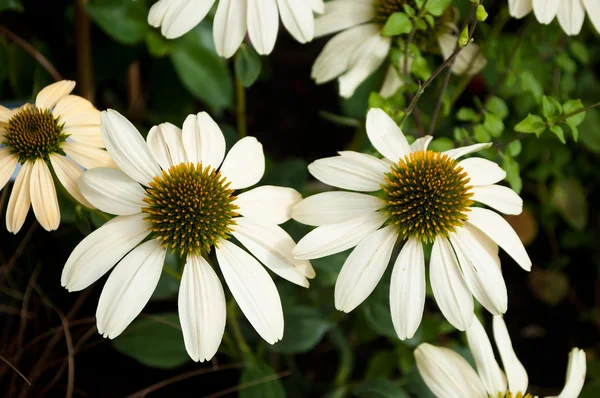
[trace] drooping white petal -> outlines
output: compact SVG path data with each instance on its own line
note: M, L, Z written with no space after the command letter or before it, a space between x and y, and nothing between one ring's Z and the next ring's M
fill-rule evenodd
M134 181L121 171L117 169L107 168L95 168L85 172L78 181L78 187L82 195L92 204L99 209L110 214L126 216L140 213L142 207L146 206L145 202L142 200L145 196L145 191L138 183Z
M152 127L148 134L147 139L148 148L162 169L167 170L174 165L187 162L187 156L182 141L182 130L170 123L164 123Z
M146 186L155 176L160 175L160 168L152 156L145 142L138 131L133 124L119 113L111 109L102 112L101 117L101 127L102 137L108 151L111 156L120 169L133 179Z
M376 10L371 0L336 0L325 3L325 12L315 20L315 38L343 30L372 20L376 14Z
M291 237L280 226L270 223L261 221L260 219L252 219L244 217L235 218L237 224L233 228L233 235L262 263L272 271L281 277L300 286L308 287L309 283L306 278L305 272L306 264L301 264L297 267L295 263L307 262L308 261L293 260L292 253L295 243Z
M431 254L430 263L430 278L432 290L436 301L441 311L451 324L460 330L465 330L471 325L473 318L474 305L472 295L467 285L451 245L446 238L442 236L438 236L434 242Z
M72 197L85 206L89 208L95 208L81 193L78 187L77 182L83 173L83 170L70 160L63 156L55 153L52 153L49 158L55 173L58 179L62 185Z
M346 260L336 281L334 298L336 309L345 312L350 312L363 302L373 291L383 275L389 262L395 242L398 236L397 227L389 226L372 233L360 242Z
M558 11L560 0L533 0L533 7L534 13L538 21L543 24L549 24L555 17Z
M226 301L222 285L217 275L209 263L199 255L189 255L183 272L178 299L178 310L185 346L188 353L193 360L203 362L211 359L216 353L221 342L225 330L226 318Z
M360 193L339 191L331 191L317 194L304 199L294 206L292 212L292 217L297 221L307 225L318 226L330 224L338 224L359 217L365 216L373 213L385 206L385 202L375 196Z
M411 152L414 152L427 151L428 146L434 137L427 135L426 136L418 138L410 145Z
M487 391L490 396L494 397L505 393L507 389L507 381L505 376L495 358L491 343L481 323L477 317L474 317L472 324L467 330L466 334L470 350L474 358L479 376Z
M309 42L313 39L315 29L314 24L313 10L310 1L302 2L291 0L277 0L279 11L283 24L288 31L298 42L303 43Z
M520 215L523 209L523 201L520 196L511 189L507 187L498 185L489 185L487 186L475 186L469 191L473 193L471 199L486 205L502 213L512 215Z
M30 183L33 165L32 161L26 161L22 166L15 180L6 211L6 226L8 231L15 234L19 232L24 223L31 204L30 191Z
M51 172L43 159L36 159L31 170L30 188L31 202L34 213L38 221L43 228L48 231L52 231L57 229L60 223L60 211L54 183Z
M507 252L521 267L527 271L531 270L532 263L520 239L514 230L506 220L498 214L488 209L478 208L473 207L468 214L468 222L482 231Z
M44 109L52 109L57 103L61 98L69 94L74 88L76 84L75 81L63 80L58 82L51 84L40 91L36 97L36 100L35 104L37 108Z
M459 161L458 166L462 167L464 171L466 171L470 180L469 185L476 186L482 186L494 184L502 180L506 177L506 172L496 163L483 158L475 157Z
M371 108L367 114L366 127L368 137L373 146L384 156L391 161L395 163L402 159L407 155L411 153L411 149L403 133L400 128L382 109L376 108Z
M260 336L271 345L283 338L284 326L283 313L280 298L276 287L269 275L256 259L234 244L225 240L221 240L216 249L217 258L224 278L232 294L245 316Z
M439 398L464 398L468 397L477 398L487 398L488 395L478 376L465 359L455 352L446 348L433 346L427 343L421 343L415 351L416 363L420 373L429 389Z
M217 124L207 112L201 112L196 115L189 115L184 122L182 135L183 143L188 161L195 163L202 163L204 167L209 166L216 169L220 166L224 159L226 148L226 144L224 136L221 130Z
M493 330L495 342L501 357L504 369L508 382L509 391L515 395L520 392L525 393L528 386L528 376L525 369L515 354L507 328L501 315L496 315L493 319Z
M110 156L110 155L106 150L77 142L65 142L60 146L67 156L71 157L75 162L87 169L92 169L98 167L109 167L116 168L117 166Z
M221 57L230 58L236 52L243 40L247 29L247 14L248 0L220 0L215 17L213 25L213 37L217 52Z
M386 221L387 217L380 213L373 213L375 214L352 219L343 223L326 225L317 228L310 232L301 239L293 250L293 256L297 259L316 259L344 251L355 246L366 237L378 229Z
M389 166L381 160L369 155L354 153L355 155L349 156L354 152L346 151L340 156L319 159L308 165L309 172L317 179L329 185L345 189L367 192L372 192L380 190L385 181L384 174L390 171Z
M508 0L509 4L509 11L511 16L515 18L521 18L530 13L532 9L532 0Z
M150 234L144 213L127 216L120 216L111 220L82 240L75 248L68 259L63 270L61 278L61 285L71 291L78 291L86 288L107 272L128 252Z
M294 189L290 188L274 186L260 186L238 195L235 203L239 208L238 213L244 216L258 219L262 221L277 224L281 224L289 220L292 215L292 207L302 199L301 194Z
M271 53L274 47L276 41L279 25L279 20L278 9L276 0L248 0L248 11L247 15L248 35L254 47L259 54L263 55L267 55Z
M169 5L160 24L161 25L161 33L167 38L172 39L180 37L192 29L205 18L215 0L172 0ZM163 6L157 4L153 6L154 12L151 8L148 20L157 26L156 22L160 21L160 13L164 10Z
M19 162L18 157L10 153L10 149L7 147L0 148L0 191L10 179L13 174L16 167Z
M559 6L557 15L559 23L563 30L568 35L575 35L579 34L583 26L585 15L585 10L580 0L561 0Z
M230 189L241 189L249 187L257 183L263 176L265 169L265 159L262 145L255 137L244 137L233 146L227 155L220 170L221 174L231 183Z
M567 370L566 382L565 386L557 398L565 398L578 397L583 387L586 376L586 356L584 351L578 348L573 348L569 355L569 360Z
M404 84L404 83L400 78L396 69L393 65L389 65L389 66L387 71L379 93L383 98L388 98L394 95Z
M468 146L460 147L442 152L452 158L457 159L468 154L480 151L489 148L493 143L478 143L480 144L475 144Z
M405 244L397 258L392 272L390 290L390 307L394 328L399 338L402 340L413 337L421 322L424 309L426 288L425 273L425 265L423 248L422 244L418 238L410 238Z
M135 248L118 263L108 278L100 296L96 313L98 332L105 337L112 339L120 335L125 329L140 313L150 299L159 281L166 255L166 251L158 240L154 239L142 244Z
M589 18L596 30L596 31L600 32L600 2L596 0L582 0L586 10Z

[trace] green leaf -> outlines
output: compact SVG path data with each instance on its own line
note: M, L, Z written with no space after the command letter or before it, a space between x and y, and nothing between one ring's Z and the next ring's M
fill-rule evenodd
M567 144L566 143L565 137L563 129L559 126L558 125L554 125L550 127L550 129L559 139L563 144Z
M151 29L147 21L148 9L144 2L140 1L123 1L121 2L95 3L86 3L85 7L89 16L105 33L115 40L126 45L132 45L137 44L145 40L147 32Z
M260 74L262 66L260 57L253 47L243 44L242 44L236 55L234 67L235 67L236 76L240 79L245 87L250 87L256 81Z
M519 78L521 89L532 94L537 103L538 102L541 101L541 97L543 96L543 87L537 78L530 71L526 70L519 74Z
M568 125L570 129L574 141L577 142L579 137L579 131L577 127L576 126Z
M427 30L427 24L424 20L420 18L415 18L414 21L415 26L420 30Z
M285 354L293 354L307 352L316 346L321 340L326 332L331 328L332 324L315 308L306 306L295 306L284 311L284 317L286 329L282 340L269 348L273 351Z
M485 112L484 122L483 124L486 129L495 137L500 137L504 130L504 124L501 118L490 112Z
M579 99L575 100L570 100L566 101L563 105L563 111L565 115L566 115L581 109L584 107L582 101ZM585 120L586 112L582 112L577 114L566 119L566 122L571 126L577 126L581 124Z
M555 107L553 103L548 96L543 96L542 99L542 111L544 118L548 118L560 112L560 110L556 108Z
M411 32L413 28L413 25L411 21L409 16L404 13L400 12L396 12L389 17L381 32L382 36L395 36L405 34Z
M506 179L512 188L517 194L521 192L522 186L522 180L520 174L520 170L519 163L509 156L505 156L503 160L502 168L506 171L507 175Z
M514 131L525 133L535 133L538 137L544 132L546 128L546 124L542 118L538 115L528 114L528 116L514 127Z
M393 351L387 350L385 351L381 351L375 354L370 357L369 361L365 375L364 379L386 379L391 377L395 370L397 366L397 354Z
M458 43L460 47L465 47L468 43L469 45L469 32L468 25L466 25L460 35L458 41Z
M396 384L387 380L367 380L356 387L353 392L355 396L367 398L409 398L408 394Z
M481 120L481 116L474 110L471 108L461 107L458 111L456 115L457 119L461 121L467 121L478 122Z
M504 100L496 96L492 96L488 101L486 105L486 110L487 110L493 113L501 119L505 119L509 114L509 110Z
M507 147L507 152L511 157L515 157L519 155L520 154L522 149L522 145L520 141L517 140L510 143Z
M243 389L239 391L238 398L284 398L286 395L281 380L276 375L272 368L268 364L257 358L246 359L244 370L243 368L240 379L240 384L252 384L252 386Z
M371 295L359 307L371 329L378 334L396 339L397 335L394 328L391 316L389 304L389 284L383 283L380 282Z
M447 8L451 3L451 0L429 0L426 5L425 10L431 14L438 17L442 15Z
M566 52L561 52L556 56L555 61L558 67L569 74L574 74L577 70L577 66L575 62L570 58Z
M565 177L556 180L552 186L550 195L552 203L564 220L572 227L580 231L585 229L588 221L588 204L585 189L579 181L573 178Z
M146 45L150 54L155 57L159 58L168 55L172 48L171 44L164 37L154 30L147 31L146 40Z
M454 143L450 138L446 137L441 137L433 139L428 148L429 149L434 151L441 152L455 148L454 147Z
M489 142L493 139L492 138L490 133L483 125L479 124L475 126L474 125L473 134L474 132L474 137L476 141L482 143Z
M477 7L476 12L476 16L479 22L480 21L484 21L487 19L488 15L488 14L485 9L485 7L481 4L480 3Z
M21 12L23 11L23 7L20 1L18 0L0 0L0 11L11 10Z
M403 7L404 11L409 17L413 18L416 16L416 12L414 8L407 4L404 4Z
M571 39L569 42L569 47L574 56L583 64L589 64L590 59L589 56L589 52L587 46L581 42L576 40Z
M168 369L177 367L191 360L190 359L185 348L177 314L166 314L158 315L148 319L138 319L131 323L123 333L112 342L114 348L120 352L133 358L145 365L152 367Z
M587 116L578 129L582 144L588 149L596 154L600 154L600 130L598 127L600 124L600 112L596 109L592 109L586 112Z

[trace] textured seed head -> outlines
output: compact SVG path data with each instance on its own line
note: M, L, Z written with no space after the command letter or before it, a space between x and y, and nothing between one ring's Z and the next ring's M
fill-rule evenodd
M191 253L209 252L214 245L221 239L229 239L232 231L230 227L235 223L233 217L238 216L235 211L239 208L233 203L236 198L233 194L234 190L228 188L230 183L213 168L209 166L203 167L201 163L197 164L187 163L172 166L169 170L164 171L151 182L144 201L149 205L141 210L147 214L146 220L150 222L150 229L156 237L160 239L165 247L184 255Z
M65 141L68 135L63 132L63 126L55 116L47 109L40 109L33 106L29 106L21 110L12 117L8 122L2 143L8 147L11 153L17 155L21 164L28 160L42 159L48 160L50 154L60 152L60 144Z
M391 166L391 171L386 174L386 183L383 188L384 198L387 204L384 210L388 215L388 224L395 224L406 237L415 237L424 242L433 242L434 238L439 235L446 236L456 228L462 226L467 217L465 213L472 204L468 175L457 163L454 159L442 153L430 151L419 151L406 156L397 163Z
M525 394L525 395L521 392L516 393L506 392L507 393L498 392L497 398L532 398L534 397L530 394ZM489 397L491 398L495 398L497 397L491 396Z
M376 22L385 23L390 16L395 13L404 11L404 4L408 5L412 7L416 10L416 5L414 0L378 0L375 2L376 14Z

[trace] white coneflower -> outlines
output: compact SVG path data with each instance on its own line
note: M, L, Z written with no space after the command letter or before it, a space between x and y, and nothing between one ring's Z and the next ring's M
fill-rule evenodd
M296 259L315 259L356 247L347 259L338 277L335 288L335 305L340 311L350 312L367 298L380 280L390 260L395 242L400 238L406 241L395 262L391 278L390 304L393 322L400 339L411 338L421 322L425 300L425 265L423 245L433 243L430 264L430 279L435 299L446 318L458 329L463 330L470 326L473 318L473 296L494 315L504 313L507 308L507 290L500 268L498 244L525 270L530 270L531 262L518 236L503 217L493 211L480 207L473 207L474 200L506 214L519 214L522 210L522 200L513 190L498 184L507 174L494 162L481 158L457 159L467 154L489 147L487 143L453 149L442 153L426 150L431 137L420 138L410 145L395 122L382 109L370 109L365 127L372 145L384 156L383 160L370 155L345 150L338 156L318 160L309 165L309 172L319 180L335 187L358 192L333 191L308 197L294 207L293 219L317 227L300 240L292 253Z
M279 27L279 16L288 31L297 41L304 43L312 40L314 36L314 17L313 12L322 12L324 8L323 0L262 0L258 1L246 0L220 0L214 20L213 35L216 48L219 55L229 58L237 51L247 32L254 47L259 54L267 55L271 53L275 44ZM169 39L177 38L188 32L204 19L216 0L160 0L151 7L148 17L148 23L155 27L161 27L162 34Z
M76 82L64 80L47 86L38 93L35 104L26 104L12 111L0 105L0 190L6 185L20 162L22 167L17 175L7 208L6 223L7 230L15 234L21 229L31 205L38 221L43 228L48 231L56 230L60 223L60 213L56 191L51 168L60 182L70 195L85 206L94 207L80 194L76 182L83 171L81 167L89 168L114 165L104 147L100 133L100 114L88 100L71 94Z
M600 32L600 1L596 0L509 0L509 10L512 17L521 18L529 14L533 8L536 19L543 24L549 24L556 16L564 32L568 35L576 35L580 33L585 19L586 11L595 29Z
M315 276L309 261L293 260L291 251L295 244L291 237L278 225L290 219L292 206L301 199L300 194L291 188L261 186L234 196L234 191L252 186L263 177L265 162L262 146L254 137L247 137L237 142L225 157L225 138L217 125L207 113L187 116L182 130L168 123L153 127L145 142L134 126L116 111L110 110L102 113L102 134L108 150L120 169L97 168L86 172L79 181L80 190L87 199L101 210L117 216L85 238L73 251L63 270L61 282L69 291L83 290L117 264L107 281L101 294L96 314L98 331L106 337L113 338L119 335L141 311L149 300L158 283L167 249L186 258L179 293L179 313L186 349L194 361L208 360L216 353L224 332L226 313L225 296L219 278L207 260L208 253L214 248L223 277L244 314L262 338L272 345L282 338L284 328L281 302L274 282L259 261L278 275L301 286L308 287L307 279ZM233 235L252 255L229 240Z
M313 65L311 76L319 84L326 83L337 78L339 82L339 92L342 97L350 97L361 83L381 66L389 54L393 38L381 35L382 28L389 16L396 12L402 12L404 4L415 5L410 2L395 0L333 0L325 4L325 12L315 20L315 38L338 32L325 46ZM486 65L486 60L479 52L477 45L469 44L456 59L452 70L457 74L476 74ZM455 49L458 38L455 33L456 27L452 24L447 24L436 31L435 35L443 56L446 60ZM395 70L388 70L388 74L381 95L392 94L402 84Z
M504 373L497 363L490 340L486 334L482 325L476 317L467 332L468 343L476 365L477 373L464 358L452 350L423 343L417 347L415 354L418 370L429 388L438 398L482 398L495 397L529 398L533 396L527 393L528 383L528 376L525 369L515 354L506 326L501 316L495 316L493 320L493 329L495 341L504 367ZM582 390L586 375L586 359L584 350L574 348L569 355L569 361L567 369L566 383L558 398L577 398Z

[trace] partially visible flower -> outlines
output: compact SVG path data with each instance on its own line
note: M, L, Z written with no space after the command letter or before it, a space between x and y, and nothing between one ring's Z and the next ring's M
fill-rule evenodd
M51 169L67 192L80 203L88 207L94 208L79 192L76 181L83 172L82 168L107 167L115 166L104 147L100 134L100 112L86 99L70 94L76 82L64 80L47 86L38 93L35 104L26 104L12 111L0 105L0 190L6 185L19 163L22 167L17 175L8 205L6 217L6 226L9 232L18 233L24 222L31 205L38 221L43 228L48 231L56 230L60 223L60 213L56 191Z
M476 364L477 373L463 357L452 350L423 343L416 348L415 355L418 369L430 390L439 398L453 398L524 397L531 398L532 394L527 394L528 382L527 372L515 354L506 326L501 316L494 316L493 323L494 338L504 367L504 373L497 363L491 343L481 323L475 317L472 325L467 331L468 344ZM586 374L586 359L584 350L573 348L569 355L569 361L567 369L566 383L558 398L574 398L578 397L584 385Z
M586 11L595 29L600 32L600 1L596 0L508 0L509 4L509 11L511 15L516 18L521 18L529 14L533 8L536 19L543 24L550 24L556 16L558 21L564 32L568 35L578 35L583 27Z
M237 142L225 157L225 139L218 125L204 112L186 117L182 130L168 123L152 127L145 142L134 126L116 111L109 110L102 113L102 134L108 150L121 170L98 168L85 172L79 181L81 192L98 209L117 216L89 235L75 248L64 267L61 282L70 292L85 289L116 265L103 288L96 313L98 330L104 337L115 338L134 320L149 300L158 283L167 251L172 251L185 259L178 304L179 314L186 350L194 361L204 361L213 357L219 346L225 329L226 309L225 296L219 278L207 259L213 247L224 278L243 313L263 339L272 345L283 337L284 324L281 303L275 284L259 261L279 276L301 286L308 287L307 279L315 276L311 263L292 259L293 239L278 225L290 219L292 206L301 199L300 194L291 188L262 186L234 195L234 191L252 186L262 178L266 166L262 146L254 137L247 137ZM251 254L229 240L233 235Z
M390 290L390 304L394 328L401 339L411 338L419 327L424 310L426 286L424 245L432 244L429 275L434 296L444 316L458 329L464 330L472 324L474 303L473 296L492 314L501 314L507 310L507 291L500 267L498 244L525 270L531 270L531 261L516 233L504 218L492 210L473 206L475 201L506 214L519 214L522 210L522 199L511 189L497 184L507 175L495 162L476 157L458 161L460 157L487 148L490 144L479 144L450 150L442 153L427 150L431 136L419 138L410 146L398 126L383 110L373 108L367 115L366 128L369 141L384 156L383 160L370 155L349 151L340 152L338 156L318 160L309 165L310 173L325 184L355 192L337 191L321 193L304 199L293 208L293 217L296 221L317 227L298 242L293 251L294 258L304 260L320 258L355 247L342 268L335 285L335 307L349 313L371 294L386 270L397 240L406 241L393 265Z
M387 58L392 46L392 38L381 35L382 28L389 16L396 12L403 11L404 2L391 0L333 0L325 4L325 12L315 20L315 38L338 32L325 46L313 65L311 76L319 85L337 78L339 82L339 92L342 97L351 97L359 85L380 67ZM486 61L475 44L469 44L458 57L452 70L457 74L476 74L485 66ZM437 44L446 60L454 50L458 39L455 34L456 28L453 23L445 23L436 28L435 34L429 36L437 38ZM382 95L393 94L402 83L394 69L388 69ZM403 65L398 65L399 69L403 69Z
M279 16L288 31L298 42L305 43L311 41L314 36L314 19L313 12L323 12L324 7L323 0L220 0L215 17L213 31L214 41L218 54L227 58L232 57L241 44L247 32L253 45L258 53L264 55L270 54L274 47L279 29ZM204 19L216 0L160 0L151 7L148 17L148 23L155 27L160 27L162 33L166 38L173 39L181 36L189 31Z

